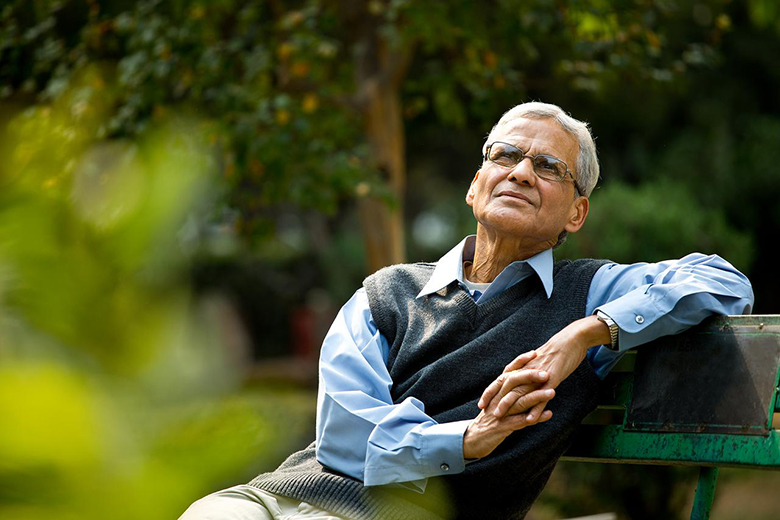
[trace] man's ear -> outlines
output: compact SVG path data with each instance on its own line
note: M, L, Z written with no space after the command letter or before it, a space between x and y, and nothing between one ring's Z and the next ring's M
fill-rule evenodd
M470 206L472 206L475 195L475 183L476 183L480 173L480 170L478 170L475 175L471 183L466 196L466 203Z
M572 203L569 219L564 228L567 232L572 233L576 232L581 228L585 221L589 211L589 198L582 196L578 196Z

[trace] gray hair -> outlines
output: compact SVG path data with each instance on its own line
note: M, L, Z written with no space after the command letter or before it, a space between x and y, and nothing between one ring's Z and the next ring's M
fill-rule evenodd
M575 164L576 174L575 185L582 196L589 197L598 182L600 170L594 140L586 123L573 118L556 105L539 102L528 102L516 106L505 112L497 123L491 130L483 147L483 156L488 144L496 133L504 126L517 119L525 118L530 119L552 119L559 124L564 131L576 138L579 146L579 153Z

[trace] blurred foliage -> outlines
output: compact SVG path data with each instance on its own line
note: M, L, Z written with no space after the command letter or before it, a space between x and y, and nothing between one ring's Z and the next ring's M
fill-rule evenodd
M116 92L97 135L113 137L136 136L173 107L193 111L215 122L207 141L220 150L217 162L227 188L226 201L240 212L237 226L244 235L264 242L275 233L274 211L283 203L333 213L345 198L385 192L374 155L365 138L361 110L366 85L360 84L358 70L368 45L383 45L391 49L390 58L410 54L412 62L403 88L405 118L412 119L432 113L443 124L462 128L468 123L492 124L496 115L536 88L599 91L630 76L639 81L668 82L681 77L690 67L701 67L715 60L713 45L731 27L723 2L567 2L503 0L487 7L471 1L426 2L403 0L365 2L314 0L292 2L190 1L23 1L7 3L0 14L0 85L0 96L22 102L58 99L90 63L103 63ZM759 18L767 10L755 2ZM692 15L707 22L691 24Z
M89 0L23 2L15 0L0 11L0 97L20 105L57 99L92 63L102 66L114 92L97 132L98 137L132 138L173 110L197 115L211 122L205 139L214 151L222 208L211 215L216 225L235 229L267 263L285 271L295 265L298 280L314 272L338 301L345 299L366 273L359 258L344 264L345 252L363 254L359 250L337 246L356 242L354 217L344 216L351 200L375 194L388 203L394 199L376 150L366 137L366 95L387 72L399 73L398 93L409 132L433 126L456 132L485 132L503 111L523 99L540 97L574 110L577 116L596 122L598 100L618 100L628 86L638 90L627 102L632 105L653 87L670 97L689 91L692 73L717 67L723 60L720 49L746 15L757 27L771 28L775 11L769 2L752 1L746 14L726 0L651 2L637 0L570 2L504 0L487 6L466 0L427 2L411 0L316 0L244 2ZM424 243L423 234L437 234L443 220L424 215L410 246L411 253L440 251L445 240L433 238L433 247ZM622 113L638 112L644 130L660 126L665 111L653 106L623 106ZM410 165L431 151L431 137L423 141L408 138ZM390 63L371 62L376 46L389 50L380 56ZM424 210L413 206L410 218ZM621 163L621 176L632 173ZM453 145L442 153L453 154Z
M178 516L194 498L272 465L310 434L312 402L294 393L271 389L237 392L242 376L228 351L214 348L221 340L213 319L187 286L192 246L180 233L188 214L208 213L213 197L215 158L206 144L208 127L195 119L175 117L149 127L135 138L100 139L100 128L115 92L100 67L88 67L78 80L53 103L37 105L12 115L5 126L0 174L0 396L0 517L19 519L56 518L168 518Z
M319 17L315 7L280 14L270 2L62 2L14 2L3 9L4 30L0 38L3 66L0 76L4 97L22 98L27 93L40 100L58 99L85 67L95 62L103 64L115 90L107 117L96 130L99 137L137 136L173 108L215 121L205 141L220 152L216 158L231 203L242 210L238 226L245 235L264 237L269 234L268 206L285 202L333 213L340 197L371 176L365 164L366 149L359 136L360 125L342 104L349 82L339 81L347 72L338 56L341 44L319 31L334 24L333 18Z
M701 251L720 254L740 269L747 270L752 264L754 249L751 236L739 232L728 224L720 208L703 207L684 186L662 179L643 184L635 188L619 182L614 182L599 190L591 198L592 203L587 226L571 237L558 253L559 257L577 258L602 256L617 262L628 263L640 259L649 262L681 257L693 251Z

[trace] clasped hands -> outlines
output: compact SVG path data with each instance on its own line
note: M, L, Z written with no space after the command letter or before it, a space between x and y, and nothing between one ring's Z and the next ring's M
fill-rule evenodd
M549 401L554 398L557 386L572 373L583 360L589 347L609 342L609 332L607 327L592 315L572 323L554 335L541 347L518 356L504 368L503 372L484 391L478 403L481 412L469 425L464 435L463 452L465 459L474 459L487 456L513 432L529 426L548 421L552 418L552 412L545 409Z

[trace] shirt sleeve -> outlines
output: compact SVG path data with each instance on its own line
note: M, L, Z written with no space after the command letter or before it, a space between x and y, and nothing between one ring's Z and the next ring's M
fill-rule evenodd
M423 493L427 477L462 472L465 466L462 448L463 436L470 420L439 424L425 413L424 404L412 396L394 405L390 392L392 381L386 365L389 349L387 341L378 330L371 315L365 290L361 288L341 309L324 340L320 358L316 434L317 459L325 466L360 480L367 486L401 483L406 487Z
M714 314L750 314L754 299L751 285L747 277L718 255L707 255L692 253L680 259L656 263L608 264L598 270L591 283L586 309L588 315L600 310L612 318L619 327L618 352L603 347L593 347L588 353L588 358L597 374L603 378L625 351L663 336L681 332Z

